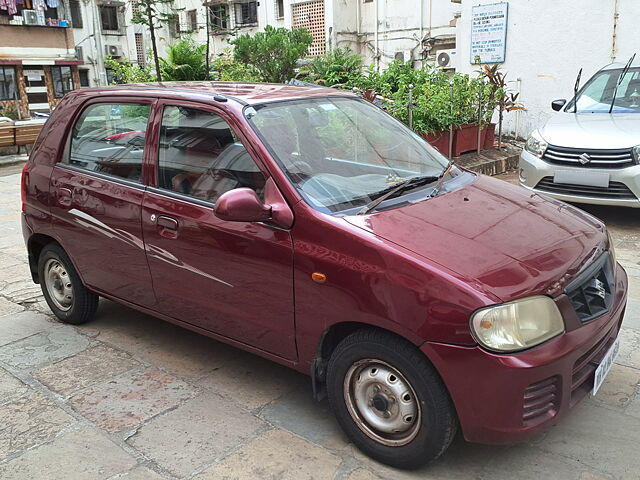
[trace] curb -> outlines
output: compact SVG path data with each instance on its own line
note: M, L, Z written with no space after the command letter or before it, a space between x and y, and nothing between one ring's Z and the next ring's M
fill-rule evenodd
M515 154L499 159L492 160L465 166L469 169L478 173L493 176L501 174L512 170L517 169L519 161L519 154Z

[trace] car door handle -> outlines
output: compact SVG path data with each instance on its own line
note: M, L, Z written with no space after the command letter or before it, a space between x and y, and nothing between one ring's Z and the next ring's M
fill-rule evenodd
M171 217L162 215L158 215L156 222L158 226L168 230L174 231L178 231L178 221Z
M72 205L73 197L71 189L63 187L59 187L56 192L56 197L58 202L61 206L68 207Z

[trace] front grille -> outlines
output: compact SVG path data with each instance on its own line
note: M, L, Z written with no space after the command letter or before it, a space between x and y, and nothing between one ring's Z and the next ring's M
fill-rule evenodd
M608 253L604 253L594 262L581 273L566 287L564 292L569 298L578 318L584 323L607 312L611 305L613 297L613 272L610 258Z
M560 165L568 165L589 168L623 168L635 164L631 148L623 149L576 149L549 145L542 158L549 163ZM581 162L581 155L583 158Z
M593 197L607 199L636 199L636 197L630 189L623 183L610 181L608 187L600 187L559 183L554 183L553 177L547 176L540 180L535 188L541 191L558 194L574 196Z
M572 373L572 378L570 407L572 407L584 397L588 393L592 390L594 382L595 371L602 360L604 356L615 340L617 333L617 326L614 326L601 340L575 362Z
M554 376L530 385L525 391L523 401L523 424L526 426L532 426L543 422L552 417L557 413L560 402L560 377Z

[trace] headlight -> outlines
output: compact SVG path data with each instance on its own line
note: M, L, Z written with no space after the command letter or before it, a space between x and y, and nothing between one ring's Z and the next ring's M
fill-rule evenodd
M525 150L541 159L549 144L543 140L538 130L534 130L529 137L525 145Z
M564 332L564 323L561 315L555 303L551 298L544 296L536 296L479 310L472 315L470 323L473 335L480 345L490 350L498 352L513 352L526 349L542 343Z
M616 260L616 256L614 244L613 240L609 231L608 229L607 231L608 243L608 250L615 270Z
M640 145L638 145L632 148L633 155L635 159L636 163L640 163Z

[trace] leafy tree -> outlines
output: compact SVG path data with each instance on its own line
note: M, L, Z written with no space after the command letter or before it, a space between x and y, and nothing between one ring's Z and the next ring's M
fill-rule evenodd
M118 81L122 83L141 83L152 82L156 80L149 66L143 67L137 64L133 64L127 60L117 60L112 57L107 57L105 61L106 67L114 71L115 76Z
M154 62L157 80L161 81L162 77L158 53L156 37L156 31L163 25L175 22L175 10L171 8L174 0L131 0L133 13L132 23L146 26L149 30L152 47L152 54Z
M313 59L301 68L299 76L310 82L329 86L346 84L360 77L362 73L362 59L361 55L354 55L348 47L336 48L326 53Z
M297 61L307 53L313 39L310 33L305 29L289 30L285 28L277 28L268 25L263 32L259 32L252 36L248 34L241 35L231 42L234 46L234 60L245 64L254 66L260 73L263 81L280 83L289 80L294 76Z
M261 74L255 67L240 62L236 62L230 52L227 51L215 59L212 64L212 75L215 80L224 81L249 82L258 82L263 80Z
M184 81L195 80L205 80L209 79L209 73L207 69L206 54L206 44L197 44L192 38L188 37L179 41L168 47L166 58L160 58L161 68L164 80Z

